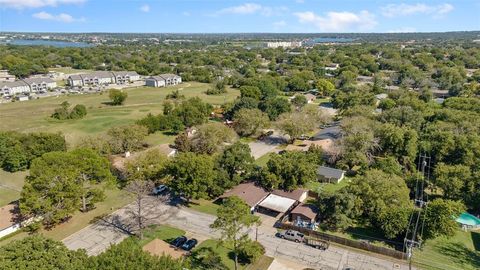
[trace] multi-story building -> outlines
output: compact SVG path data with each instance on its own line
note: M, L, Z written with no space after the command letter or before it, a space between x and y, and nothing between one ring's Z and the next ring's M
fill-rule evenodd
M15 81L11 82L1 82L0 85L0 95L8 96L20 94L24 93L28 93L30 92L30 88L28 84L23 81Z
M173 74L160 74L162 75L153 76L146 78L145 83L146 86L157 87L164 87L174 85L176 85L182 82L182 78L180 76Z
M266 42L265 47L270 48L280 48L278 47L287 48L291 48L300 47L302 46L302 42L300 41L280 41L276 42Z
M120 84L130 83L136 81L140 80L140 75L136 73L138 72L132 71L115 71L111 73L113 74L115 81L115 83Z
M55 81L49 78L46 78L40 77L38 78L27 78L23 80L30 88L30 92L36 93L40 91L46 91L55 88L57 85Z
M6 70L0 70L0 82L12 82L16 80L14 79L16 79L14 75L8 74L10 73Z
M111 84L115 82L115 80L114 76L111 72L105 71L96 71L94 72L80 75L82 79L83 85L94 85Z

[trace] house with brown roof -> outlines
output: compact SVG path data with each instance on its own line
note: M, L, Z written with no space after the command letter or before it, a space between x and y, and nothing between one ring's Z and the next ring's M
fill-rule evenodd
M254 211L258 204L264 200L269 194L266 190L261 187L256 185L252 181L247 183L242 183L234 187L230 190L224 193L219 199L224 199L229 197L236 196L240 198L247 203L250 207L252 212Z
M306 189L296 189L292 191L276 190L272 191L272 195L273 194L283 197L295 200L295 201L302 202L307 198L308 194L308 190Z
M317 216L318 210L314 205L301 203L301 204L297 205L290 213L291 220L294 222L298 221L303 222L307 222L311 223L315 222Z

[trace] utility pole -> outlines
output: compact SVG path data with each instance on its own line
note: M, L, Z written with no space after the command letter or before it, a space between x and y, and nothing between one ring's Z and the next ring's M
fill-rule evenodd
M418 169L422 174L419 180L418 177L415 186L414 210L411 215L405 238L404 239L404 248L407 254L407 258L409 261L409 269L412 270L412 260L414 249L420 247L422 244L422 237L425 218L424 217L425 213L427 210L427 197L424 191L425 186L425 182L429 180L430 174L430 157L425 154L421 154L423 155L419 155L418 164Z

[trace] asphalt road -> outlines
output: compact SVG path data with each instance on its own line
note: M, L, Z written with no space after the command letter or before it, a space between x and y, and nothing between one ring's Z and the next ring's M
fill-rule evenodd
M285 260L308 267L316 269L343 269L348 266L356 270L402 269L408 269L408 265L386 257L379 257L331 245L329 249L325 251L318 250L300 243L293 242L275 237L276 229L268 225L269 221L258 228L258 241L266 248L266 255ZM118 210L108 217L79 231L63 240L67 247L74 250L84 248L90 256L101 253L112 244L118 243L135 232L135 225L129 213L130 205L125 208ZM219 233L210 229L209 225L215 220L214 216L202 213L178 206L170 205L159 201L152 197L148 201L149 224L165 224L185 230L188 234L200 239L217 238ZM255 239L255 228L249 230L250 236Z

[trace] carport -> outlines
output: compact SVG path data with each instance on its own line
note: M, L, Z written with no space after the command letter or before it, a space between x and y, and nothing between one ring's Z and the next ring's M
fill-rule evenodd
M263 200L258 206L257 211L264 214L275 217L282 213L286 212L294 206L296 202L296 200L280 196L273 194L271 194Z

